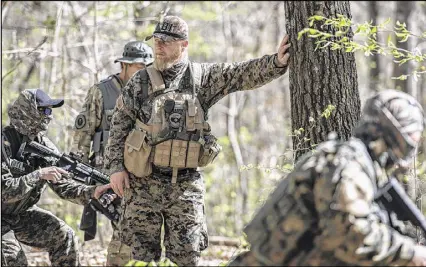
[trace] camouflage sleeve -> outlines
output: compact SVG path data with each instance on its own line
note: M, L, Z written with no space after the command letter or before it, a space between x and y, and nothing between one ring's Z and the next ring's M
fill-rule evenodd
M76 118L74 125L74 130L73 143L71 151L75 153L78 152L83 154L86 162L90 152L90 145L96 130L101 124L102 116L103 103L103 99L101 91L97 85L93 85L89 90L86 96L84 106L83 104L83 109Z
M275 62L277 54L272 55L266 55L261 58L235 63L222 63L216 64L202 63L202 71L201 86L203 90L201 94L204 98L208 108L213 105L226 95L237 91L250 90L258 88L279 77L287 71L287 67L277 67Z
M411 238L402 235L388 225L382 222L380 208L373 202L374 198L373 182L363 170L361 166L356 162L352 162L343 169L341 175L341 179L336 188L325 182L316 184L314 193L316 205L320 220L319 225L322 230L322 234L318 241L318 246L320 250L332 252L336 258L354 265L382 265L386 266L395 265L405 266L414 256L414 242Z
M62 179L55 184L51 183L48 183L49 185L56 194L63 199L68 200L74 203L83 205L87 204L90 198L93 194L96 186L88 186L74 181L69 179ZM46 137L43 137L43 141L44 145L55 151L59 152L58 148Z
M96 186L90 186L79 183L72 180L66 179L62 179L55 184L51 183L48 183L52 190L61 198L72 202L76 204L84 205L88 204L88 202L93 195L95 190Z
M24 199L27 195L35 186L40 180L40 172L41 171L37 170L26 175L14 178L6 163L2 161L1 174L1 198L3 203L9 203L18 201Z
M104 163L104 169L109 171L110 176L111 174L125 170L124 163L124 143L127 136L131 130L141 105L142 94L141 83L141 77L140 75L141 71L136 72L122 90L122 94L117 99L115 107L111 121L111 125L108 142L105 148Z

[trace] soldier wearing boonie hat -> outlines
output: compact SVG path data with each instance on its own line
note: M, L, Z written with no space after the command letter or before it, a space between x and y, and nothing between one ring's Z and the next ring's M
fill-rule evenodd
M114 63L120 62L121 66L121 72L110 76L91 87L88 92L83 107L83 109L75 119L75 130L72 151L81 155L83 160L95 167L102 168L103 162L104 148L109 136L110 122L115 105L116 100L127 81L135 72L148 66L153 63L153 51L151 47L142 41L129 41L124 47L122 56L114 60ZM120 241L119 227L113 223L113 235L108 248L107 265L111 265L124 266L130 259L130 252L129 247Z

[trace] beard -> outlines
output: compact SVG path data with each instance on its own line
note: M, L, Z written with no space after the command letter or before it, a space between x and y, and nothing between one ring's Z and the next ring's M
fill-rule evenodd
M157 55L155 56L155 60L153 63L154 68L160 71L163 71L167 69L172 67L181 57L183 52L181 50L181 46L177 46L174 50L171 55L165 57L161 57L161 58Z

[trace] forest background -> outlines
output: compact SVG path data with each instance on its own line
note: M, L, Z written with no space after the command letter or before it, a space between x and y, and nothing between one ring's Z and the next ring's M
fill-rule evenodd
M7 108L16 98L21 90L28 88L42 88L51 96L65 98L65 105L56 111L47 136L63 151L68 153L72 143L74 120L81 108L88 89L96 82L120 70L119 65L112 62L122 54L124 44L133 40L142 40L153 31L159 16L164 14L179 15L188 22L190 33L189 58L197 62L237 62L276 53L279 43L286 32L286 22L284 2L280 1L181 1L177 2L169 1L2 1L2 127L8 124ZM291 108L290 94L289 73L278 79L256 90L236 93L224 98L210 110L209 120L214 133L218 138L223 150L214 163L203 170L207 191L205 200L209 235L241 238L243 228L280 179L293 168L294 160ZM415 80L412 75L405 80L392 79L416 69L419 65L411 61L401 66L395 63L393 57L372 55L368 56L358 50L355 55L359 95L361 103L374 92L387 88L396 88L414 95L426 108L426 75L420 75ZM381 23L390 19L389 27L397 26L396 22L406 23L408 29L421 34L426 31L426 1L385 2L373 1L350 1L350 9L353 23ZM49 189L44 194L39 205L63 219L77 231L81 241L84 234L78 230L82 207L60 199ZM418 178L417 195L422 200L423 192L422 182L426 179L424 157L426 149L425 137L417 161L416 173ZM108 244L112 231L109 223L104 216L98 216L98 233L95 241L103 248ZM399 47L424 55L426 51L426 38L410 38L404 43L393 42ZM334 65L324 67L331 69ZM147 43L153 46L152 40Z

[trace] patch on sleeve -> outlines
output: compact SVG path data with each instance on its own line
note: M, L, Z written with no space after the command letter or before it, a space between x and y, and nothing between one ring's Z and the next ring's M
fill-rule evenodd
M119 94L121 95L117 98L116 102L116 106L118 110L121 110L123 108L124 104L122 96L122 94Z
M79 114L76 119L75 122L75 128L78 129L82 129L86 124L86 116L82 114Z

